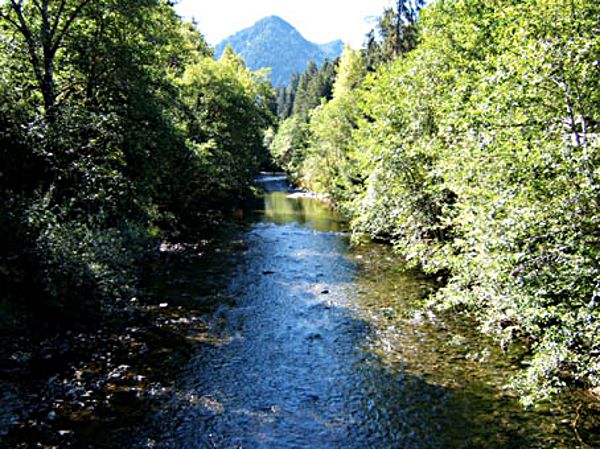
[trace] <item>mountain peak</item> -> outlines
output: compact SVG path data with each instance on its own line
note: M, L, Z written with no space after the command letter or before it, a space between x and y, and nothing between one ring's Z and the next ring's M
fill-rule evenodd
M271 15L263 18L257 21L254 26L261 25L267 25L272 24L280 26L291 29L295 29L294 28L291 24L280 17L275 15Z
M295 72L302 73L311 59L319 65L326 59L334 59L341 55L343 44L341 40L319 45L308 41L289 23L280 17L273 15L259 20L251 27L245 29L225 39L215 47L215 57L219 58L227 45L230 45L237 54L241 55L249 69L256 70L267 67L271 68L270 78L274 86L285 85L289 83L291 74Z

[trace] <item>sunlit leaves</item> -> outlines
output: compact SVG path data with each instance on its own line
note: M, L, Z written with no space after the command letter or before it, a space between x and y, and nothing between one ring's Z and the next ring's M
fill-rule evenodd
M597 2L582 0L564 2L553 0L484 2L475 0L439 1L424 10L420 24L421 41L415 50L374 72L354 95L361 109L350 142L352 149L328 163L311 163L313 185L346 191L336 195L351 214L355 228L374 236L389 238L408 260L432 272L449 273L448 284L431 300L436 306L469 308L478 316L484 330L495 334L504 345L517 336L527 336L532 348L531 361L517 384L526 403L554 393L574 381L598 386L600 361L599 335L600 223L599 129L600 115L598 64L600 52ZM345 111L335 110L333 101L313 112L314 147L329 155L348 145L347 134L335 135ZM365 186L355 190L342 183L333 187L328 179L342 179L356 169ZM354 154L354 163L349 165L347 155Z

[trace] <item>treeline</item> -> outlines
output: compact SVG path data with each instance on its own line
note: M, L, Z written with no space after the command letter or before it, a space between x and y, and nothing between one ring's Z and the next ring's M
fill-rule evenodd
M447 278L447 283L430 300L431 307L468 311L478 318L482 330L496 336L504 348L517 339L530 347L521 373L512 381L527 404L558 392L569 384L600 388L600 77L597 72L600 55L600 3L588 0L530 0L524 1L440 0L422 10L417 24L418 2L400 1L380 19L380 33L370 35L365 50L346 49L338 66L331 99L314 108L306 121L296 114L282 122L270 146L274 157L306 187L329 195L349 217L355 231L391 241L408 262Z
M276 111L280 120L284 120L293 115L301 115L307 117L309 112L320 104L322 99L329 100L332 96L333 83L336 75L335 70L336 61L325 60L319 68L314 61L309 61L305 70L302 74L293 73L291 77L290 82L288 86L280 86L276 88Z
M2 235L0 246L0 314L3 326L30 312L50 322L59 317L82 317L130 293L137 281L137 263L160 237L176 238L178 234L212 226L224 207L246 196L252 176L270 160L263 143L264 131L275 119L270 109L273 92L264 74L250 72L233 52L228 50L218 62L213 60L212 51L192 24L181 21L167 0L11 0L0 5L0 231Z

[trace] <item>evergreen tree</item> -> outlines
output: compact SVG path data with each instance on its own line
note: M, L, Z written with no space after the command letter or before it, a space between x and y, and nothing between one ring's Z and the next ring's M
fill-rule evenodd
M333 85L335 77L335 64L327 60L319 69L312 61L308 66L306 70L300 78L294 101L293 114L303 117L308 121L308 116L311 110L321 104L322 100L329 100L332 96Z
M375 30L371 30L365 37L365 41L363 51L365 61L365 65L367 70L371 71L375 70L377 66L382 60L382 51L381 46L377 39L376 35Z
M384 60L390 60L415 48L418 40L418 31L416 26L418 19L418 13L424 4L424 0L396 0L394 7L385 9L383 14L379 21L379 30L382 37L382 51Z
M286 100L285 107L283 111L283 115L286 118L292 115L300 81L301 74L297 73L293 73L290 78L290 82L286 90Z
M319 69L317 74L310 80L308 88L308 95L313 109L321 103L323 99L327 101L331 99L333 94L333 86L335 78L335 64L328 60L327 59Z
M396 0L394 6L385 8L382 15L378 20L377 29L379 35L379 39L376 38L374 30L370 31L366 37L365 51L367 67L371 70L383 62L389 62L402 54L404 54L415 48L418 42L418 30L417 25L419 12L425 4L424 0Z
M284 120L287 116L288 103L289 99L287 87L280 85L275 90L276 112L277 116L280 120Z
M293 104L293 115L307 117L310 110L316 106L309 90L309 87L313 78L317 75L318 71L317 64L313 61L309 61L306 69L300 77Z

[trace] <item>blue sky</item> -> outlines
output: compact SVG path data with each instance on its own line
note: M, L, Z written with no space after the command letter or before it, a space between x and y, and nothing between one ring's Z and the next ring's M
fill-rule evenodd
M296 27L305 38L316 43L325 43L336 39L340 39L358 49L363 43L365 34L373 27L375 17L379 16L385 7L391 4L391 0L180 0L175 7L180 15L189 18L194 17L198 23L199 29L205 36L210 44L215 45L224 38L242 29L250 26L263 17L271 15L278 15Z

